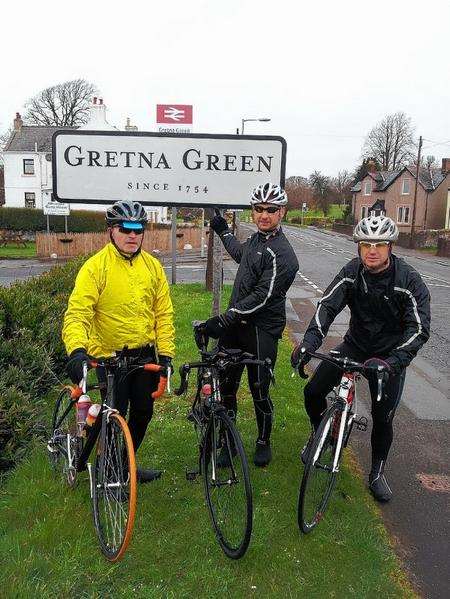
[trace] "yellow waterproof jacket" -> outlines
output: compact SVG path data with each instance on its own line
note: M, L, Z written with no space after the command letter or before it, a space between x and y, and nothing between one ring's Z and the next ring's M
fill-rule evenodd
M87 260L78 273L64 318L62 336L68 355L76 348L85 348L88 354L97 357L108 357L126 345L131 349L154 343L159 354L174 357L174 340L173 309L165 273L159 261L143 250L131 261L121 256L112 243L108 243L103 249Z

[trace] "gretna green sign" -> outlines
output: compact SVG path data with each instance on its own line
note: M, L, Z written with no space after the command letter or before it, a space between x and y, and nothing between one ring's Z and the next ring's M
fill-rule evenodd
M254 186L267 181L284 184L286 152L286 143L283 138L275 137L192 134L188 135L171 135L165 134L80 131L61 131L53 136L53 179L54 197L60 201L68 202L108 204L119 199L135 199L147 205L218 205L234 207L247 207L251 190Z

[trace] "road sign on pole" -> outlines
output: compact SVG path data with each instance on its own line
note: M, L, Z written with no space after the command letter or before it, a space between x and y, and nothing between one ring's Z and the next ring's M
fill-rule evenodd
M49 202L43 206L44 215L50 216L48 215L69 216L70 214L70 205L65 203L57 202Z

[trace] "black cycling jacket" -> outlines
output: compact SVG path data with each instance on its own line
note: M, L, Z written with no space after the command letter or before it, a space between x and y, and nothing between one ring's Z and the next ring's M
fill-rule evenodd
M221 233L220 237L226 250L239 265L235 280L228 310L223 316L226 325L242 320L253 324L277 338L281 337L284 328L286 324L286 294L294 279L299 267L298 261L293 249L280 228L274 232L267 234L256 232L243 243L239 242L233 234L228 230Z
M317 350L321 344L337 314L347 305L350 309L351 316L348 330L343 339L352 344L367 355L385 358L396 373L408 366L423 344L428 340L430 332L430 294L419 273L402 259L392 255L389 269L373 275L367 271L359 258L355 258L345 265L326 290L318 304L317 310L306 331L304 341L311 349Z

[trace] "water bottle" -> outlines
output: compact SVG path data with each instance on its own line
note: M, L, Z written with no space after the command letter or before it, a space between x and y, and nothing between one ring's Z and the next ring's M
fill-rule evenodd
M88 413L86 419L86 425L90 427L94 425L99 414L101 409L101 405L99 404L92 404L89 408Z
M79 398L76 405L77 413L77 423L80 425L84 425L86 421L87 414L92 404L90 397L86 394L82 394Z

